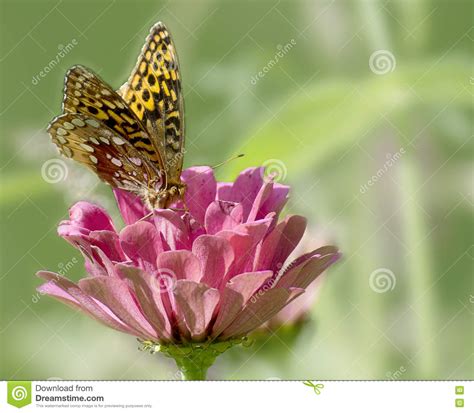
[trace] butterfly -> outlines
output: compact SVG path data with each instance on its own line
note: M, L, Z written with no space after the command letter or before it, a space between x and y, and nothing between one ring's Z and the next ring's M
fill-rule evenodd
M62 109L62 114L53 119L47 129L61 154L76 161L92 170L102 180L113 187L123 189L139 195L150 210L157 208L166 208L184 197L185 186L180 177L183 164L184 146L184 106L178 59L173 41L164 24L160 22L152 27L128 81L116 91L91 70L79 65L73 67L66 73Z

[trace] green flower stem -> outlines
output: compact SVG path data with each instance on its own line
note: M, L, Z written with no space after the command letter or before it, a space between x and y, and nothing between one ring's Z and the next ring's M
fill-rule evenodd
M205 351L195 351L187 355L175 353L169 357L173 357L182 375L182 380L205 380L206 378L208 369L213 365L217 356L211 352Z
M246 339L236 339L220 342L186 343L188 344L159 344L146 341L141 343L144 350L148 350L152 353L161 352L166 356L174 359L182 375L183 380L205 380L208 370L214 363L216 358L234 345L243 343Z

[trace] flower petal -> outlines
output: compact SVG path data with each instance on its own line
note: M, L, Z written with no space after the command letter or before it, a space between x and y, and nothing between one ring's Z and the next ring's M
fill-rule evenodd
M156 285L152 276L138 268L118 264L115 269L122 277L129 280L132 284L135 293L145 316L156 332L157 336L168 341L172 339L172 332L170 322L168 318L167 313L163 305L160 292Z
M91 231L96 230L104 230L115 231L112 221L106 210L94 204L84 201L80 201L73 205L69 210L70 220L65 222L80 228L84 228Z
M131 294L128 286L126 282L120 279L111 277L96 277L92 278L79 280L79 287L88 294L105 305L126 325L139 332L141 338L150 339L158 339L157 333L143 315Z
M284 307L280 312L270 319L268 323L263 327L267 327L274 331L278 330L283 325L288 323L295 324L305 320L310 317L310 313L311 309L317 300L317 297L320 290L320 286L323 276L319 277L305 289L305 293L298 297L293 301Z
M199 260L191 251L185 250L180 250L178 251L166 251L160 254L157 259L157 264L158 272L162 274L167 274L175 280L186 279L195 281L199 281L201 277L201 265Z
M80 289L79 286L58 274L45 271L39 271L37 276L49 282L53 282L58 288L64 291L63 297L66 298L69 296L79 305L82 311L91 317L105 325L119 331L134 335L140 335L138 331L120 321L110 310L99 303L92 297ZM54 293L53 297L60 299L59 294Z
M246 220L247 222L256 220L260 210L265 202L270 196L272 192L273 188L273 182L269 181L263 183L254 199L251 209Z
M89 238L92 246L95 246L101 249L108 258L113 261L124 261L126 258L121 248L118 234L114 231L102 230L90 231Z
M219 199L241 203L243 208L243 217L245 222L252 208L253 203L263 184L263 170L262 166L257 168L249 168L240 173L232 186L230 191L225 185L219 185Z
M224 331L219 338L224 340L233 337L240 337L258 327L267 321L279 312L285 305L289 303L295 298L304 292L304 289L296 288L274 288L254 294L240 314L234 320Z
M163 250L163 246L161 238L155 226L149 222L139 221L131 225L126 226L120 233L120 244L123 250L132 261L142 268L148 271L152 271L156 269L156 262L158 254Z
M289 186L284 185L276 183L273 183L273 187L271 193L260 208L256 218L259 219L266 217L270 213L275 212L277 217L285 205L287 201L290 188Z
M118 277L113 263L107 255L99 248L95 246L91 247L93 257L92 261L87 259L85 265L89 274L96 276L104 276L106 275L111 276Z
M321 274L325 270L334 263L341 257L341 254L333 247L335 251L329 251L329 247L321 247L325 249L320 249L326 254L324 255L319 254L316 250L314 255L308 260L302 262L295 266L290 266L278 279L276 285L278 287L292 287L305 288Z
M217 182L217 192L216 199L219 200L223 200L230 201L232 197L232 192L233 182Z
M289 255L296 247L303 235L306 227L306 219L301 216L294 215L288 217L283 221L279 223L265 239L260 247L256 257L255 266L255 270L271 269L275 271L279 270L284 264Z
M212 235L200 235L195 241L192 248L193 254L198 258L201 263L201 277L200 282L204 283L212 287L218 287L220 283L224 278L228 271L234 259L234 253L230 244L226 239Z
M186 189L184 199L187 207L196 220L203 225L205 220L205 214L209 204L215 200L216 196L216 191L217 185L212 168L203 166L189 168L183 171L181 178L186 185Z
M205 216L205 226L207 233L212 235L223 230L231 230L243 222L243 209L241 204L236 204L232 202L222 201L214 201L208 206Z
M227 276L224 282L228 281L232 276L252 270L252 268L256 250L258 245L262 240L267 231L268 227L271 222L270 218L267 220L262 220L250 223L241 224L232 231L227 230L220 232L216 235L227 239L231 245L234 252L234 256L235 258L231 270L228 271Z
M178 316L183 315L193 340L198 341L202 340L206 337L207 329L211 320L219 300L219 290L207 287L207 285L187 280L179 280L174 291L178 312Z
M213 327L212 334L213 337L217 337L231 323L246 304L249 299L273 274L271 271L263 271L261 272L253 272L240 274L232 278L232 280L225 285L219 305L219 312Z
M177 212L169 209L156 209L154 212L154 221L156 228L161 235L163 240L168 244L164 245L165 249L177 250L180 249L190 249L190 242L188 229L186 223Z
M126 225L130 225L136 222L145 216L150 212L144 204L139 196L128 191L116 188L114 187L113 192L117 202L118 207L121 213L123 219Z

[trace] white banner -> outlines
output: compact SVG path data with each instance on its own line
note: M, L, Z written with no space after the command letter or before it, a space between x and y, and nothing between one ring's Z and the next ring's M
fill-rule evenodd
M251 411L272 412L375 412L379 413L422 412L439 413L473 411L474 397L474 383L465 381L314 381L215 381L195 382L161 381L23 381L1 382L0 410L10 412L21 408L24 412L33 411L64 412L68 411L109 412L130 409L134 412L213 412L226 413Z

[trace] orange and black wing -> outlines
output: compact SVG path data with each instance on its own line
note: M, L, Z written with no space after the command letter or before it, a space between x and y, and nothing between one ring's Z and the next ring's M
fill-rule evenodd
M157 23L152 28L128 82L121 87L118 91L128 105L142 123L155 146L159 148L165 165L165 169L169 180L175 182L179 181L182 169L184 149L184 107L178 58L174 44L168 31L163 23Z

